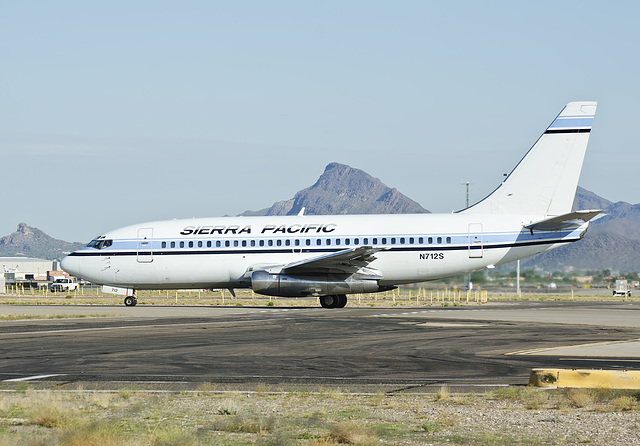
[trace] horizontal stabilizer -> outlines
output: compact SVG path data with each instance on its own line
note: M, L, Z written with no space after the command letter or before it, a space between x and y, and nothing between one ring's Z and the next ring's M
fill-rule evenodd
M543 231L555 231L565 229L578 227L589 221L602 212L602 210L581 210L562 215L548 218L532 223L523 226L532 231L536 230Z

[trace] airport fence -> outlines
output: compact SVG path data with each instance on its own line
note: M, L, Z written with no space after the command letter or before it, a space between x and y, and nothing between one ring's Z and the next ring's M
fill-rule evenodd
M283 306L314 305L319 304L317 298L292 298L276 297L259 295L250 290L240 289L231 294L229 290L217 289L213 290L141 290L136 293L139 302L144 304L146 300L156 304L162 304L199 303L209 305L250 305ZM487 303L489 296L488 292L483 290L462 290L451 288L438 289L414 288L401 288L379 293L349 294L349 301L351 305L368 306L416 306L482 304ZM85 299L113 299L118 301L124 297L102 292L102 287L90 286L82 286L73 291L51 292L46 284L37 287L24 287L18 284L4 286L4 294L8 297L42 297L50 299L81 299L86 303L91 303Z

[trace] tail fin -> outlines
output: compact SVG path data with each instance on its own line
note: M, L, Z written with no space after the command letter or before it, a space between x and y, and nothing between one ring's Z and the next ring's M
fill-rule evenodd
M571 211L596 108L598 102L572 102L566 106L513 170L494 192L479 202L461 212L467 213L504 214L533 214L543 216L556 216L566 214Z

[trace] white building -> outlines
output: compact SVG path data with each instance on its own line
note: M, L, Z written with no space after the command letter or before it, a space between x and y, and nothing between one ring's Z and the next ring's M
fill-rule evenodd
M3 268L3 273L11 275L11 278L17 280L47 280L48 273L52 271L58 271L60 268L59 261L55 261L43 259L20 257L0 257L0 263Z

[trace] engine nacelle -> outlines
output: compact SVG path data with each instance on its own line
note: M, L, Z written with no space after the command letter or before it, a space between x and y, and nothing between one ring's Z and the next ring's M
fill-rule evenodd
M394 287L381 287L376 280L358 279L346 275L318 274L299 276L293 276L281 274L271 274L266 271L254 271L251 276L251 284L254 292L264 295L284 297L294 297L317 296L357 293L366 293L384 291Z

